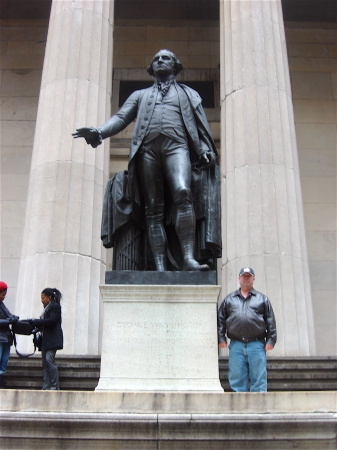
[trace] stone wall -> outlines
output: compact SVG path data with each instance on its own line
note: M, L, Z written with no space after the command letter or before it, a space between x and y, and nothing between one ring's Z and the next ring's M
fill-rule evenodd
M286 26L286 30L302 185L311 280L314 305L317 347L318 355L336 355L336 159L336 56L335 29L328 25L302 24L293 23ZM1 113L1 268L0 279L6 281L10 287L6 301L7 306L15 312L14 302L19 268L30 164L48 23L43 21L7 22L1 21L1 69L0 73ZM217 68L219 64L219 30L216 24L208 22L193 22L172 27L165 23L124 23L120 21L115 25L114 38L114 67L118 69L143 70L149 63L153 54L161 48L168 48L175 52L188 70ZM127 146L126 141L111 146L111 173L116 172L127 165ZM217 138L219 123L214 115L211 124Z

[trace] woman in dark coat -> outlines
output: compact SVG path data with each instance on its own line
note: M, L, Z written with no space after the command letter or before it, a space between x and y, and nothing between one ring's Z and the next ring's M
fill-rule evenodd
M60 302L62 295L60 291L55 288L45 288L41 294L41 301L45 309L39 319L31 319L30 321L32 325L41 329L42 339L41 352L42 350L43 382L42 390L59 390L59 384L58 369L55 360L56 351L63 348L63 334L61 326L61 307Z

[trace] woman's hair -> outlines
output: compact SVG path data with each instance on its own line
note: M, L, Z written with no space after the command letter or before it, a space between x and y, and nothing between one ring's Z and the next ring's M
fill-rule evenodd
M181 62L177 59L176 55L171 51L166 49L162 49L170 53L174 61L174 75L176 75L182 71L183 70L183 66ZM154 76L153 65L153 58L149 67L148 65L147 72L152 76Z
M46 295L47 297L51 297L51 301L56 301L54 302L60 303L62 296L61 292L58 289L54 288L45 288L42 292L42 294Z

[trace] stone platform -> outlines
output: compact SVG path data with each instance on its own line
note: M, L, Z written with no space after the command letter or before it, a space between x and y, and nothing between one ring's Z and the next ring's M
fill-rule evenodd
M7 449L78 449L165 450L272 449L288 449L293 448L310 450L336 449L336 420L337 392L234 393L198 393L112 392L1 390L1 448Z

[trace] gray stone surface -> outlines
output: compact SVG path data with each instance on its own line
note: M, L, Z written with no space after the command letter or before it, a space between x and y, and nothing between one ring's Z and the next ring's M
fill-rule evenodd
M336 392L234 393L213 394L151 393L82 392L2 390L0 420L1 447L8 449L39 449L43 440L43 449L69 448L74 449L96 449L143 450L170 450L261 449L276 450L293 448L319 450L336 448Z
M145 414L233 414L241 415L256 414L312 414L316 413L327 414L336 414L337 408L337 391L331 391L323 392L319 391L251 393L234 393L230 392L214 393L145 392L87 391L52 391L10 389L1 391L1 397L0 412L5 413L13 412L20 413L59 413L80 414L84 413Z

